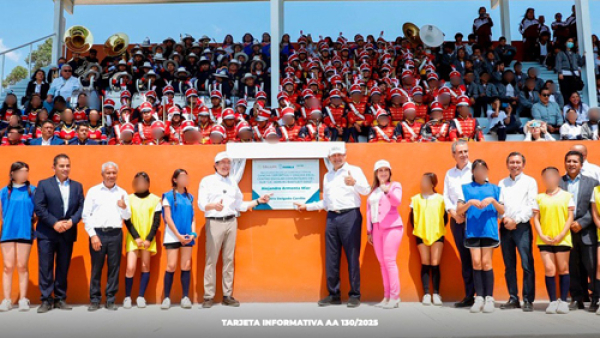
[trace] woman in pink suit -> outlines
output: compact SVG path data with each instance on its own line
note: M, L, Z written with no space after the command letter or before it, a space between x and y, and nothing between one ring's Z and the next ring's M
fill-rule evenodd
M374 247L381 269L384 286L384 300L375 306L387 309L397 308L400 301L400 287L399 274L396 259L397 254L403 235L403 222L397 209L401 202L402 196L402 188L400 183L391 181L391 167L388 161L382 160L375 163L372 190L368 198L367 209L367 226L368 240Z

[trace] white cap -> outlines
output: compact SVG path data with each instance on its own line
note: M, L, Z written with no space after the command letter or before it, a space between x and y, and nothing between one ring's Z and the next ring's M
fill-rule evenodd
M374 166L374 171L376 171L381 168L387 168L391 170L391 166L389 162L385 160L380 160L376 162Z
M345 154L346 152L346 150L344 146L339 146L335 145L337 146L332 146L329 150L329 155L327 156L331 156L335 154Z
M224 152L219 152L215 157L214 162L217 163L224 159L229 158L230 158L226 151L222 151Z

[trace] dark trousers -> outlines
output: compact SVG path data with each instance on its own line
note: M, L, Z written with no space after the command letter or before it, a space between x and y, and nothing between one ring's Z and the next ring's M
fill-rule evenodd
M534 261L532 251L532 246L533 236L531 227L529 223L521 223L513 230L508 230L502 226L500 227L501 247L505 268L505 279L511 300L519 301L516 264L517 264L517 250L521 259L521 264L523 271L523 290L522 297L524 301L534 302L535 296L535 280Z
M570 97L573 93L577 91L576 86L576 82L577 78L574 76L563 76L563 80L558 79L561 95L562 93L563 97L565 103L569 102Z
M66 240L64 236L59 236L55 239L38 238L37 242L38 252L38 262L39 286L41 294L41 300L50 302L62 300L66 300L67 282L68 272L72 256L74 242Z
M342 247L346 255L349 272L350 289L349 296L352 297L360 298L360 268L359 261L361 241L361 232L362 216L359 208L340 214L333 212L328 212L325 233L326 257L326 266L327 288L330 296L335 297L340 297L340 266Z
M596 278L597 246L595 245L584 245L580 236L574 235L576 236L572 236L573 246L570 255L569 268L571 281L570 286L570 293L573 300L583 301L589 299L589 294L588 289L592 290L592 300L597 302L600 290L595 290L594 283ZM592 285L588 288L588 278Z
M471 254L469 249L465 247L464 243L465 241L465 223L457 224L453 218L451 221L451 229L459 255L461 260L462 272L462 276L465 288L465 297L473 297L475 293L473 277L473 271Z
M475 99L474 112L474 117L479 117L479 116L483 117L487 117L487 106L490 102L490 98L486 96L479 96L479 97Z
M116 229L105 232L97 229L97 234L102 244L100 251L95 251L92 247L90 238L90 251L92 263L91 271L90 292L90 299L92 303L100 303L102 298L101 289L101 277L104 264L106 259L108 269L107 273L106 302L114 302L119 285L119 273L122 250L122 233L121 229Z

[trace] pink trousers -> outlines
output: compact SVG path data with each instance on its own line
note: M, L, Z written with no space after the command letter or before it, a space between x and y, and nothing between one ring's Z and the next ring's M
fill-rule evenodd
M399 273L396 258L403 235L403 227L398 227L383 229L379 228L379 223L374 223L372 234L373 240L373 244L376 255L380 265L384 287L384 298L399 299L400 287Z

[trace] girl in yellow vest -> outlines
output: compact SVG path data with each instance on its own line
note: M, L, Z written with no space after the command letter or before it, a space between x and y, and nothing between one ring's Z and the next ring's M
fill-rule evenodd
M432 297L429 293L429 281L431 273L433 284L433 305L442 306L442 301L439 295L440 275L440 269L439 265L443 249L444 241L444 236L446 232L445 225L447 222L447 216L443 196L436 192L436 188L438 181L436 174L432 173L425 173L421 179L420 188L421 193L416 195L411 198L409 221L413 226L413 234L415 236L422 263L421 272L421 276L424 293L422 301L423 305L432 305Z
M545 192L538 195L534 205L534 223L537 234L537 243L545 269L545 282L550 302L546 310L547 314L569 314L567 299L570 284L569 267L569 258L572 245L570 226L573 221L573 216L575 204L572 194L559 188L560 175L558 169L554 167L547 167L542 172L542 177L546 188ZM556 296L556 276L558 272L560 283L560 300Z
M156 245L155 236L160 224L161 213L162 209L159 197L149 192L150 183L150 179L147 173L140 172L135 175L133 182L134 194L129 195L129 202L132 214L131 219L124 221L128 231L126 239L127 262L125 283L126 285L126 297L124 301L123 307L127 309L132 308L131 293L133 280L136 270L138 258L141 258L141 273L139 293L136 302L138 308L143 308L147 305L144 296L150 275L150 259L152 255L156 254Z
M592 213L595 225L598 229L597 230L598 240L600 244L600 186L596 186L594 190L591 201L594 206L596 206L592 208ZM600 246L599 244L597 251L598 258L597 265L595 285L595 290L600 290ZM600 315L600 307L596 312L597 315Z

